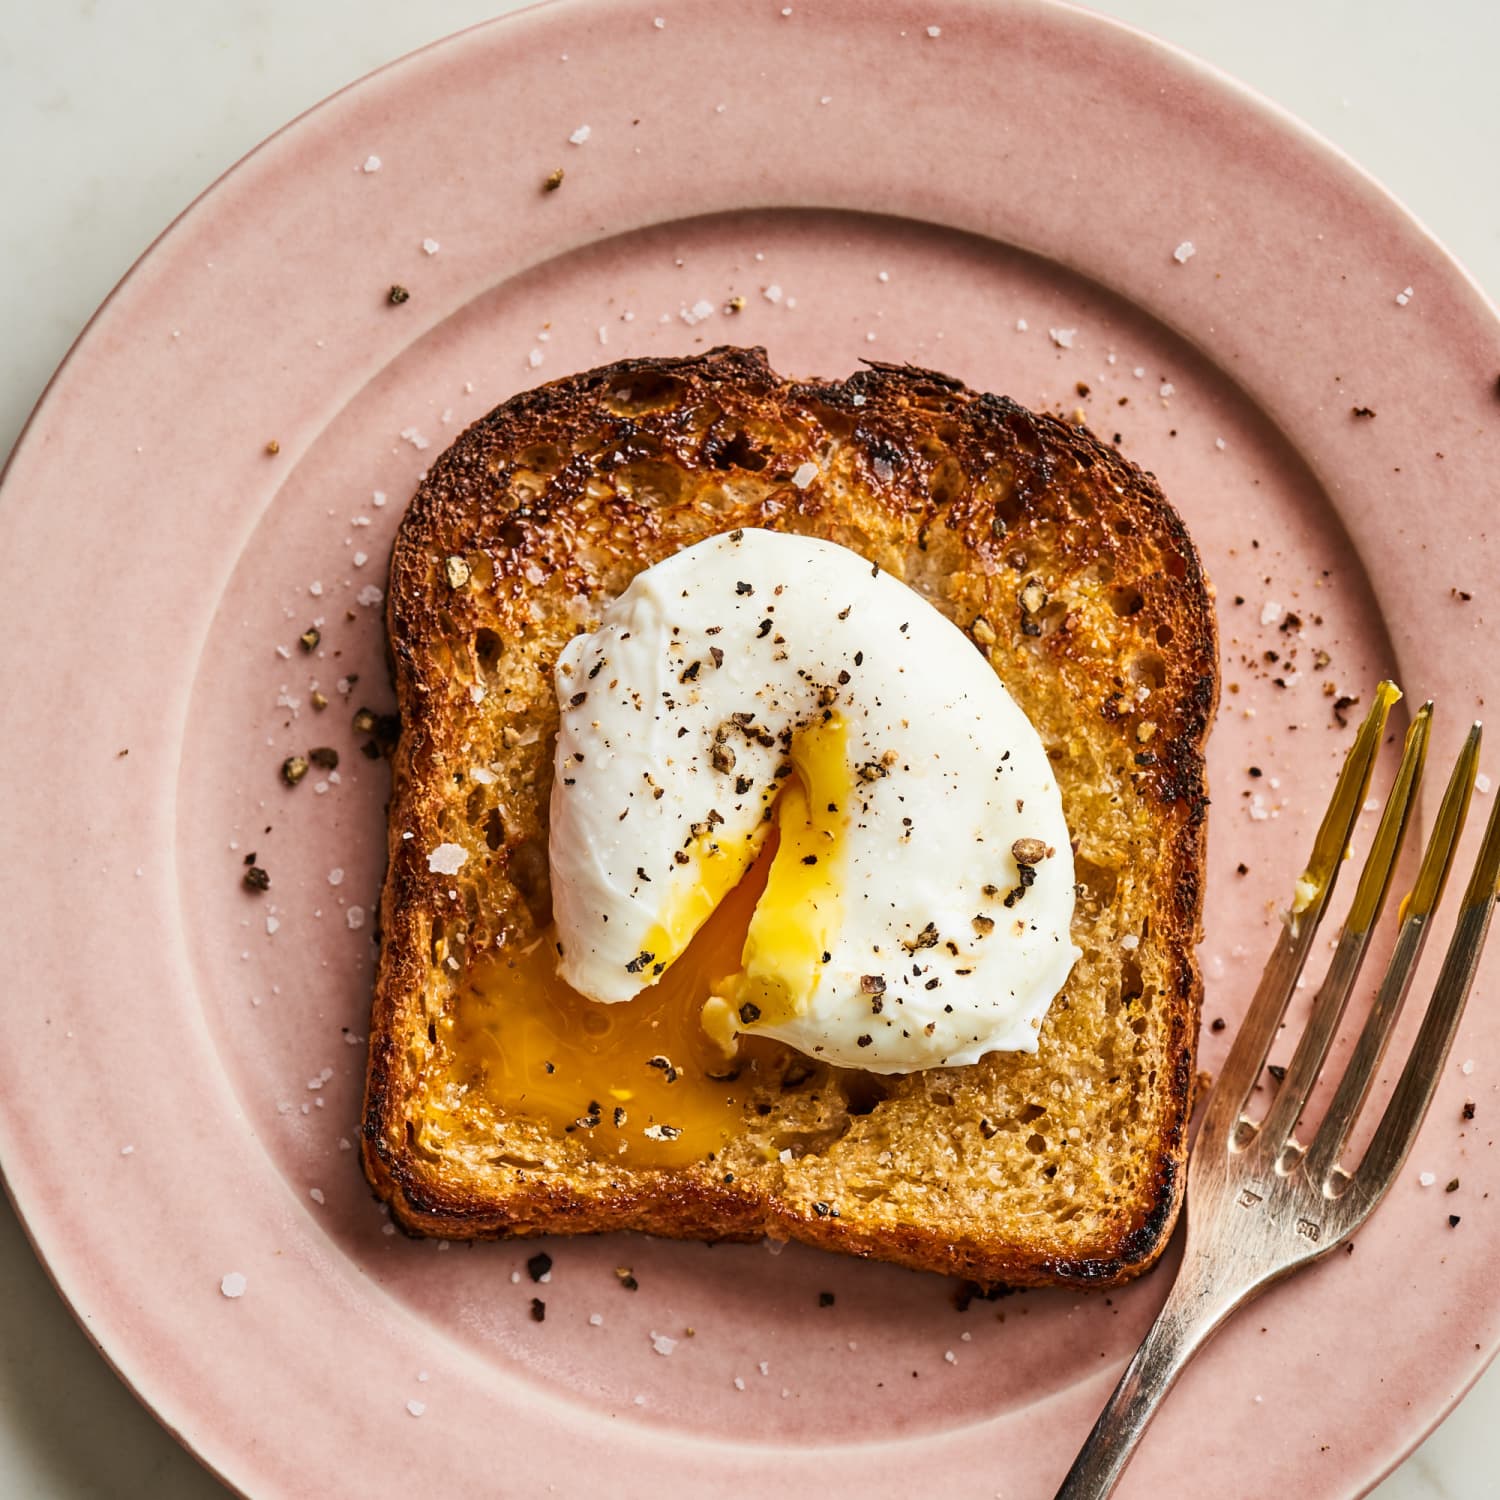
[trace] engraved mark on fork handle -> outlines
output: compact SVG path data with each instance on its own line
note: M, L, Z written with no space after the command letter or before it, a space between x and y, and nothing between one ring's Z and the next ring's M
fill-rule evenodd
M1245 1186L1238 1195L1235 1201L1241 1206L1247 1208L1254 1208L1263 1201L1263 1195L1251 1187Z

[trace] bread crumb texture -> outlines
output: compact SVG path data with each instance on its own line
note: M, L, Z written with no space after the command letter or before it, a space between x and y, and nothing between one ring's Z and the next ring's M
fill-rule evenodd
M928 371L876 363L839 383L783 381L758 351L721 348L691 359L627 361L523 393L477 422L434 463L401 525L392 560L388 621L400 715L364 1133L366 1171L405 1228L449 1238L630 1228L694 1238L775 1236L1007 1285L1112 1284L1144 1270L1162 1250L1180 1202L1201 987L1197 962L1206 806L1203 748L1218 692L1216 627L1209 589L1190 539L1153 479L1086 432ZM887 1078L833 1070L791 1052L743 1076L744 1128L710 1161L666 1169L623 1166L591 1155L586 1138L493 1105L451 1043L465 970L483 954L542 941L550 919L546 821L558 714L550 675L561 648L645 567L710 535L741 526L794 531L844 544L903 581L966 631L1036 727L1051 757L1076 850L1078 963L1046 1019L1036 1054L991 1054L975 1065ZM466 851L431 868L431 850Z

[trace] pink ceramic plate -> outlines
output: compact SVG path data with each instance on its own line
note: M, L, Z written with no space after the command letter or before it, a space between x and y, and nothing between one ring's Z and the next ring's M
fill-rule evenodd
M105 1354L166 1424L230 1483L253 1495L512 1494L1048 1495L1165 1290L1169 1270L1117 1295L1029 1294L959 1309L941 1280L777 1247L558 1241L545 1285L525 1270L533 1246L452 1247L397 1237L360 1179L355 1141L387 781L350 726L357 707L388 708L379 601L390 534L421 470L468 421L517 389L609 358L761 341L782 371L843 376L864 356L931 364L1034 405L1074 409L1160 477L1198 537L1220 591L1227 691L1216 736L1208 943L1204 1067L1218 1066L1344 741L1333 708L1389 670L1440 704L1439 754L1500 682L1483 630L1500 555L1486 506L1500 462L1500 324L1462 272L1377 187L1290 121L1207 69L1110 22L1044 4L599 1L541 8L420 52L329 101L247 158L164 235L98 315L48 392L7 470L0 525L10 778L0 902L11 1006L0 1064L0 1146L10 1191L62 1291ZM1493 1255L1500 1028L1483 983L1408 1173L1355 1248L1285 1286L1225 1331L1169 1402L1121 1492L1351 1495L1389 1469L1467 1388L1500 1339ZM326 744L341 761L290 790L277 777L284 756ZM274 882L260 898L240 887L252 851Z

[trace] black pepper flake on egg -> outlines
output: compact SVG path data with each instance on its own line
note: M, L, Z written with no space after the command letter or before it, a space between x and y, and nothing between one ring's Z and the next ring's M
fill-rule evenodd
M877 974L863 975L860 980L860 986L862 993L873 995L885 993L886 983L884 976Z
M572 696L570 700L570 707L575 708L579 707L586 701L588 696L587 691L580 691Z
M871 1034L861 1034L857 1039L857 1045L862 1048L870 1046L873 1040Z
M529 1258L525 1267L533 1282L539 1282L551 1271L553 1264L552 1257L545 1252L539 1252Z
M626 971L632 974L639 973L654 960L655 954L647 950L642 950L637 957L626 964Z
M735 588L736 594L740 596L747 596L753 593L753 585L747 581L737 581Z
M539 1324L545 1320L546 1312L546 1304L542 1299L533 1297L530 1302L530 1318Z
M715 668L721 667L724 659L724 653L721 647L715 646L710 646L709 651L713 664Z
M772 621L768 618L762 621L757 631L757 639L763 639L768 635L772 627Z
M743 1024L749 1025L759 1020L761 1013L760 1007L753 1002L747 1001L740 1006L738 1014Z
M810 854L802 857L801 863L805 866L812 866L818 864L818 856L815 854Z

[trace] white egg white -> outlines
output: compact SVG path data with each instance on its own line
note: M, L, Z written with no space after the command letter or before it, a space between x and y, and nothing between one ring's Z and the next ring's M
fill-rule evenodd
M911 589L838 544L749 528L713 537L646 570L604 612L598 628L569 643L555 670L561 715L551 807L550 860L561 974L576 990L601 1003L627 1000L661 976L703 917L705 877L720 892L747 869L766 837L798 743L832 721L841 731L843 789L825 868L817 972L783 1015L734 1023L827 1062L886 1074L972 1062L991 1050L1035 1050L1041 1021L1079 955L1069 936L1074 903L1074 864L1057 785L1040 737L971 640Z

